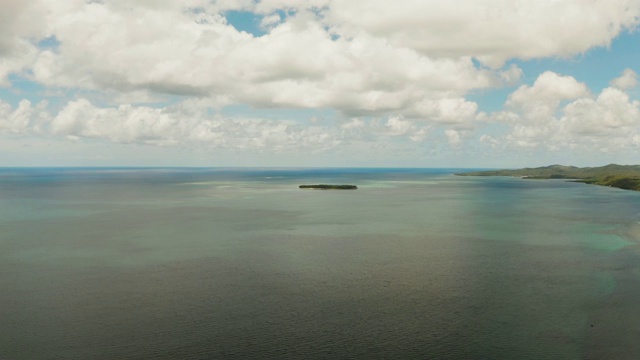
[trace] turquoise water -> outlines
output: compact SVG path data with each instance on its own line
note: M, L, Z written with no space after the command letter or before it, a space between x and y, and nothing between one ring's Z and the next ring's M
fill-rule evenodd
M281 358L526 359L640 359L640 252L640 193L554 180L543 181L502 178L457 177L445 169L1 169L0 182L0 359L136 359ZM356 183L357 191L298 190L299 183Z

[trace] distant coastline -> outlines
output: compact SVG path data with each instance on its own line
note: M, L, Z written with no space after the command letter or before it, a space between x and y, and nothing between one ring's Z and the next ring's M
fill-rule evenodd
M566 179L570 181L580 182L590 184L613 187L628 190L640 191L640 165L624 165L610 164L602 167L587 167L581 168L573 166L553 165L544 167L507 170L496 170L473 172L456 173L455 175L462 176L511 176L532 179Z

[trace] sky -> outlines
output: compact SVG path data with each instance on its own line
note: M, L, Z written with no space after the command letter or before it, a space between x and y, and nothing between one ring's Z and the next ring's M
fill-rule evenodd
M640 163L640 90L637 83L640 64L640 0L89 0L0 0L0 166L221 166L300 167L398 167L503 168L559 164L585 166Z

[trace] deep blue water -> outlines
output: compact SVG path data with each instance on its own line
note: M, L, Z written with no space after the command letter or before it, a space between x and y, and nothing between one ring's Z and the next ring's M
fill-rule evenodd
M0 359L157 359L266 358L538 359L640 359L640 267L638 248L640 237L640 193L555 180L542 181L511 178L453 177L454 169L67 169L0 169ZM299 190L297 185L314 183L357 184L356 191Z

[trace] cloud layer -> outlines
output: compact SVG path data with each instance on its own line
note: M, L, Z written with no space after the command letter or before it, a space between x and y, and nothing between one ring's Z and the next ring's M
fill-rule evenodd
M640 15L640 2L633 0L591 0L537 1L488 0L464 1L406 0L395 2L380 0L228 0L147 0L141 1L99 0L0 0L0 85L12 89L12 76L22 77L53 91L69 94L56 106L26 99L16 104L0 103L0 131L6 136L52 136L77 141L84 139L163 146L185 146L281 152L296 148L324 151L354 144L430 143L458 150L471 141L484 148L552 149L590 147L610 152L638 145L638 104L631 95L637 84L637 74L629 68L596 95L581 80L551 71L541 73L532 84L522 84L509 94L502 111L483 113L468 94L519 85L524 71L509 60L568 58L608 44L623 32L637 28ZM335 109L336 119L313 122L308 116L286 119L222 115L221 108L238 105L270 109ZM242 11L261 32L253 34L240 30L227 20L230 11Z
M484 141L519 148L535 148L551 150L568 150L608 152L637 152L637 147L640 143L640 102L631 99L629 94L623 90L613 87L604 88L598 95L591 95L586 85L569 76L563 76L550 72L542 73L532 86L523 85L510 95L506 105L510 109L491 114L491 120L508 124L512 130L502 138L485 137ZM632 82L623 80L629 78L635 79L635 73L628 68L620 77L613 80L613 84L623 83L622 87L629 88Z

